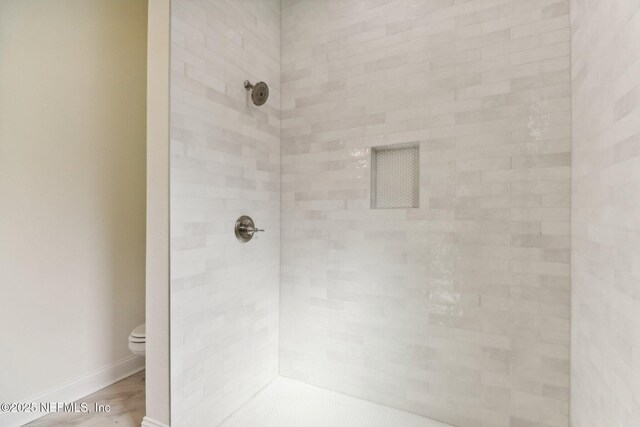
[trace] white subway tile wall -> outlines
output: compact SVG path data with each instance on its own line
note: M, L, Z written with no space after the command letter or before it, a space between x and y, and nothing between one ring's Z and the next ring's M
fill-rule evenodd
M280 5L278 0L208 1L173 0L171 16L171 180L171 394L173 427L210 427L218 424L274 378L278 372L280 172ZM236 241L233 229L236 219L243 214L251 215L258 227L267 229L247 244ZM252 104L243 85L244 79L268 82L271 97L261 108Z
M573 139L572 274L572 355L571 420L574 427L640 426L640 3L636 0L609 1L573 0L571 16L573 36Z
M282 240L280 373L285 376L461 426L504 427L542 426L565 427L569 424L570 210L571 113L569 0L282 0ZM420 209L370 209L371 147L419 141L420 150Z

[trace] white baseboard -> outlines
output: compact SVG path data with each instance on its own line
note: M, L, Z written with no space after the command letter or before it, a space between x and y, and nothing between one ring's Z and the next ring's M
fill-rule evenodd
M143 419L141 426L144 427L169 427L169 425L160 422L152 419L146 416Z
M97 370L73 381L51 389L26 399L22 399L20 403L60 402L70 403L78 400L144 369L145 365L145 358L135 355L131 355L103 368ZM0 426L7 427L19 427L45 415L43 412L27 413L8 412L4 413L0 413Z

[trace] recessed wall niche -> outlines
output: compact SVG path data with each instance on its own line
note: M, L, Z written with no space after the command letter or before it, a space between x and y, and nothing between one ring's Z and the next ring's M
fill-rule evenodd
M371 208L376 209L401 208L419 208L419 144L403 144L398 145L376 147L372 148L371 189Z

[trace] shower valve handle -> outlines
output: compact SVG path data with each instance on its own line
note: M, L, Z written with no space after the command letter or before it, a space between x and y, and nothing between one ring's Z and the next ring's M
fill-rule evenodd
M249 216L243 215L236 221L234 229L236 238L241 242L245 243L251 240L256 233L265 231L264 229L260 229L256 227L253 221Z
M243 232L250 233L248 234L253 234L258 232L262 232L266 231L263 229L259 229L259 228L246 225L241 225L240 227L240 231Z

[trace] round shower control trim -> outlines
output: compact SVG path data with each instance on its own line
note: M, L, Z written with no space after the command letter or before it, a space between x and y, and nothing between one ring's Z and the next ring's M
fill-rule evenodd
M264 229L259 229L256 227L252 218L246 215L242 215L244 216L239 217L235 224L234 230L236 238L243 243L250 241L257 232L264 232Z

